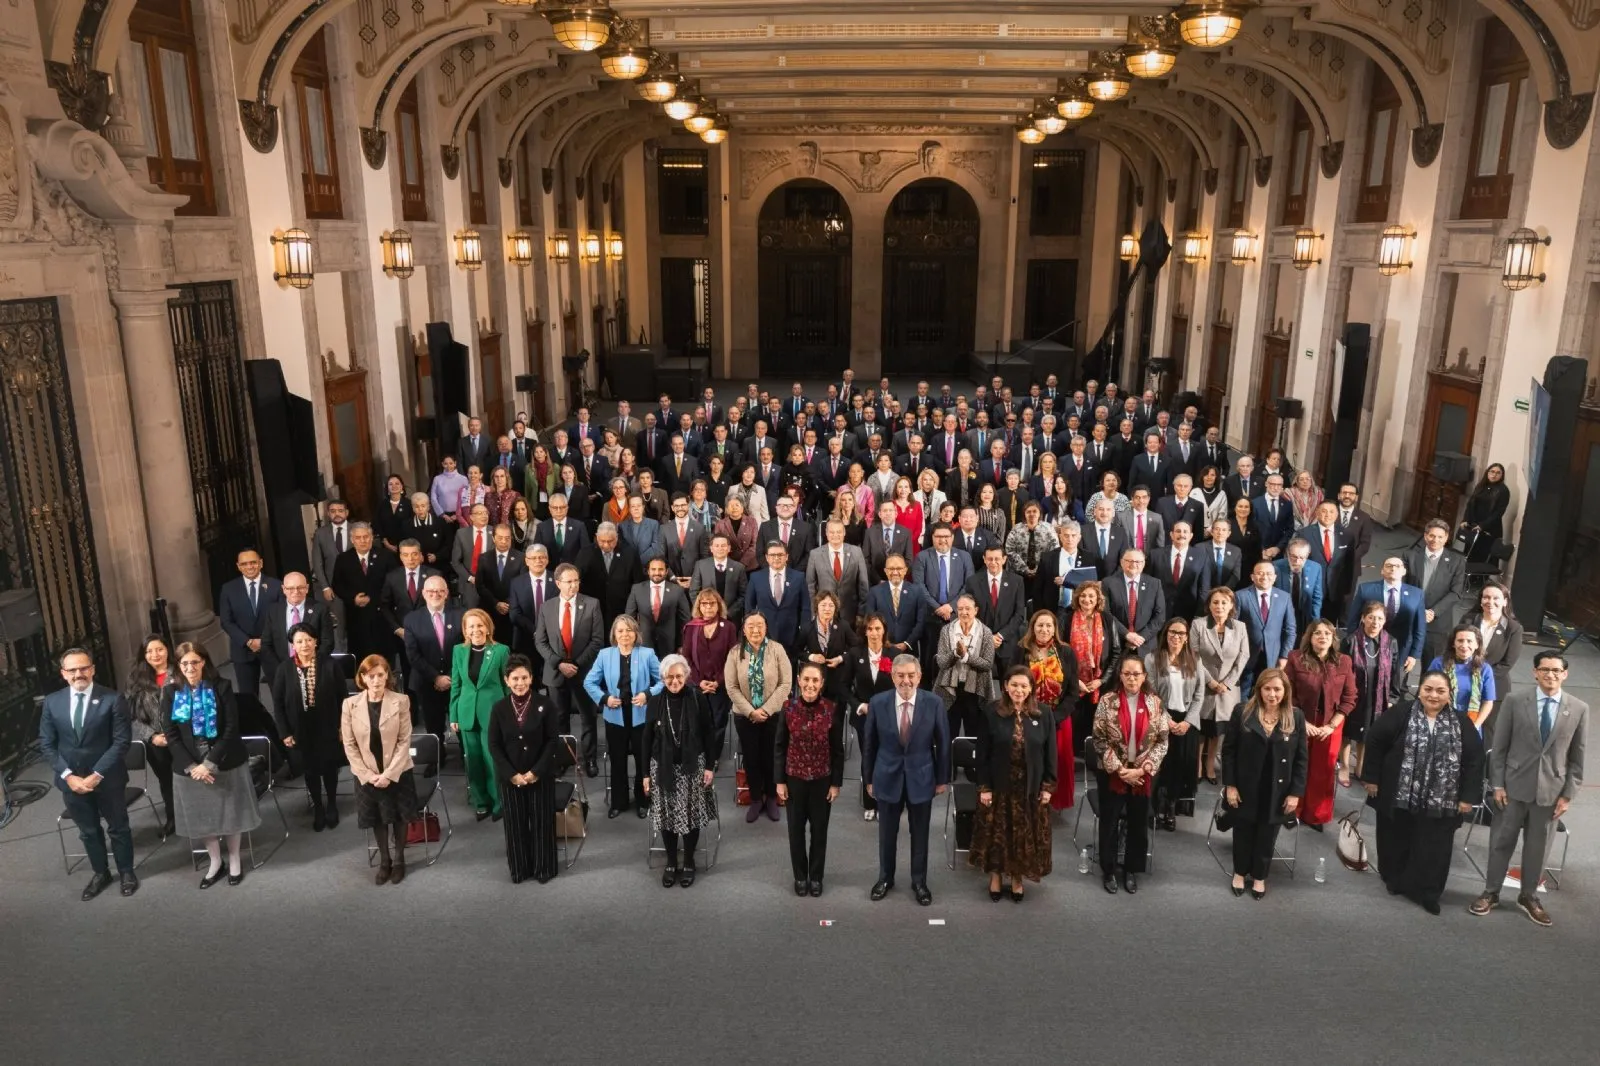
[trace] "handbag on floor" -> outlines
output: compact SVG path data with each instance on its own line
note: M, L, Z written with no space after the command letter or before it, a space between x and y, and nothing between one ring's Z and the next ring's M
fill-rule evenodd
M440 838L440 825L437 815L430 811L407 823L406 838L406 845L411 846L437 842Z
M555 817L555 835L562 839L573 839L586 837L586 822L590 805L581 798L575 783L559 780L556 785L558 805L562 791L568 794L567 802L557 810ZM577 751L568 743L565 747L568 758L567 766L578 766Z
M1361 807L1340 819L1336 847L1337 857L1346 868L1356 872L1366 872L1369 868L1367 845L1359 826Z
M736 787L736 806L745 807L750 805L750 794L747 782L746 771L742 768L738 768L735 773Z

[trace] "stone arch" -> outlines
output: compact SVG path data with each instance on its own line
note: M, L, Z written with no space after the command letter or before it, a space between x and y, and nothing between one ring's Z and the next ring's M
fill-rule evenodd
M1209 81L1181 76L1175 79L1176 84L1193 95L1214 101L1223 108L1238 126L1243 130L1250 145L1252 155L1258 159L1270 154L1262 147L1269 143L1273 131L1265 131L1265 137L1254 119L1220 87Z
M517 142L529 128L536 117L568 96L583 93L597 88L597 79L592 75L585 74L572 77L551 87L550 91L532 99L518 112L515 118L508 126L510 131L506 143L506 150L502 155L510 156ZM505 78L513 76L512 72L506 72L502 77L482 87L480 95Z

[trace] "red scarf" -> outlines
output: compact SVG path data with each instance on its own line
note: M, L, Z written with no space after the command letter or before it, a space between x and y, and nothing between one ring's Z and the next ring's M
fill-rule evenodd
M1136 708L1131 708L1125 689L1118 692L1118 720L1125 747L1136 756L1141 751L1150 720L1146 696L1142 693L1138 696ZM1147 795L1151 793L1153 782L1152 775L1147 774L1140 786L1130 786L1116 776L1112 776L1109 783L1114 792ZM1124 767L1132 768L1139 765L1123 755Z

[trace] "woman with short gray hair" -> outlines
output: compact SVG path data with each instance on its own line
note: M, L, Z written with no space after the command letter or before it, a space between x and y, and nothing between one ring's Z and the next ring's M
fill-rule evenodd
M668 859L662 875L662 887L691 887L697 875L695 853L701 828L717 817L713 781L720 749L716 742L715 725L709 698L696 686L690 685L691 668L685 656L672 653L661 662L663 689L649 698L644 729L643 749L646 772L642 785L651 802L649 813L654 827L661 835Z

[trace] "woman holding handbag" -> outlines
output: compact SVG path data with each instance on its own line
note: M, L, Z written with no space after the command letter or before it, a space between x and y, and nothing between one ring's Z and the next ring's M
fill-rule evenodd
M1024 897L1023 880L1039 881L1052 871L1050 807L1057 784L1055 772L1059 762L1053 718L1035 699L1036 689L1030 667L1016 666L1008 672L998 704L985 707L977 738L978 804L968 862L990 874L989 891L991 901L1000 902L1002 881L1009 880L1011 901L1021 903Z
M1250 700L1230 719L1222 751L1222 774L1225 810L1219 817L1219 826L1233 832L1233 874L1231 890L1235 897L1244 895L1246 877L1252 878L1251 898L1263 899L1279 828L1294 819L1304 792L1307 773L1307 748L1303 719L1289 702L1290 684L1284 671L1271 667L1258 674Z
M1309 625L1299 648L1288 656L1286 671L1290 682L1292 703L1304 717L1308 752L1308 766L1306 787L1299 815L1301 823L1320 833L1333 818L1337 763L1343 743L1343 726L1356 705L1356 689L1351 658L1338 650L1334 625L1324 619Z
M513 885L532 878L542 885L559 872L555 827L556 813L555 780L571 759L567 748L562 744L557 716L548 703L535 691L531 660L515 653L506 660L505 675L507 695L492 706L487 732L488 748L496 769L506 842L506 857Z
M645 763L648 769L642 785L651 800L650 816L667 852L662 887L691 887L696 879L696 850L701 829L717 818L716 797L713 781L721 750L715 731L712 707L707 694L690 683L691 667L682 655L672 654L661 661L662 688L648 700L644 739Z
M1073 716L1078 694L1078 665L1073 647L1058 640L1056 614L1047 608L1034 612L1021 645L1032 684L1031 700L1033 704L1050 712L1050 723L1055 733L1053 744L1057 763L1053 769L1050 805L1053 810L1065 810L1073 806L1075 785Z
M493 706L504 697L503 671L508 654L506 647L494 642L492 624L488 612L475 608L463 613L460 624L464 641L453 649L448 720L451 729L459 738L466 770L469 801L475 809L478 822L490 817L498 821L502 815L494 764L487 747L487 731Z
M389 690L389 664L379 655L370 655L358 666L356 682L363 691L342 701L340 730L342 745L356 783L356 808L359 828L372 830L381 862L374 881L378 885L401 883L405 876L405 853L407 825L418 816L418 800L412 775L410 698Z
M1167 754L1169 719L1151 685L1142 659L1130 654L1117 664L1115 688L1101 697L1094 719L1093 734L1098 760L1096 771L1099 805L1098 849L1104 890L1113 895L1119 890L1115 875L1119 816L1126 815L1125 857L1120 887L1130 894L1137 892L1137 874L1144 872L1148 860L1150 799L1154 781Z

